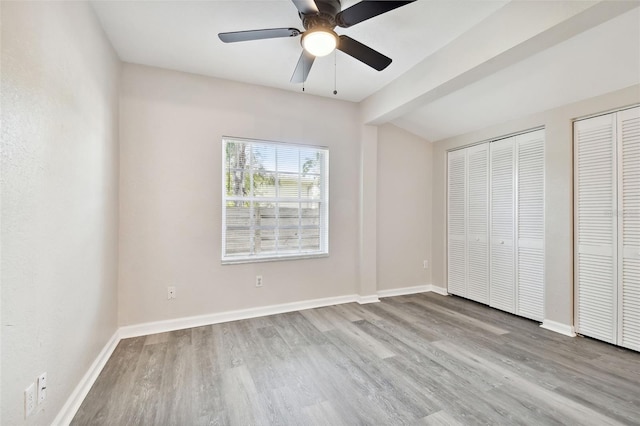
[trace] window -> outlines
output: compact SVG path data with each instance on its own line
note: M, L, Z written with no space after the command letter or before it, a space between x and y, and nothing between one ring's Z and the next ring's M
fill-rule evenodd
M232 138L223 138L223 220L222 263L232 263L322 256L328 254L328 148Z

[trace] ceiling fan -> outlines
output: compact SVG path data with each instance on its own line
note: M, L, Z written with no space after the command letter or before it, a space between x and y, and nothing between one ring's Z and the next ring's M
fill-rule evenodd
M220 33L218 35L221 41L228 43L254 40L302 36L301 41L303 49L291 79L292 84L305 82L316 57L325 56L337 49L345 53L379 71L383 70L392 62L390 58L345 35L338 35L333 31L336 26L347 28L374 17L410 3L416 0L397 1L364 0L342 11L340 0L292 0L299 13L305 32L292 28L279 28Z

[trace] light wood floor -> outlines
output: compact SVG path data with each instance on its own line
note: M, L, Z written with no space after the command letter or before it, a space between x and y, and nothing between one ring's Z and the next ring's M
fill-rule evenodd
M347 304L122 340L73 420L73 425L332 425L455 425L462 424L595 425L640 424L640 354L586 338L569 338L540 328L538 324L460 298L426 294L389 298L369 305Z

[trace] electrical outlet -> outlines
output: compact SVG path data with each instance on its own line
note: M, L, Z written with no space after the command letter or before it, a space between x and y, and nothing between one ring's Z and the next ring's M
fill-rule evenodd
M38 405L42 403L46 399L47 391L47 373L45 372L40 375L37 380L37 393Z
M176 297L176 290L175 286L171 286L167 287L167 296L168 300L177 298Z
M429 264L428 260L424 260L423 263L423 267L424 269L428 269L429 265Z
M256 287L261 287L263 286L263 282L262 277L261 275L257 275L256 278Z
M36 396L35 387L33 383L26 388L24 392L25 408L25 418L29 416L34 412L36 404Z

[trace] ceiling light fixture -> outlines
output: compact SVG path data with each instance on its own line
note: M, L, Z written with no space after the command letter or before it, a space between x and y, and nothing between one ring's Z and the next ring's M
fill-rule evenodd
M319 29L310 30L303 33L301 41L303 48L313 56L318 57L326 56L335 50L338 42L338 37L336 33L330 29L326 28L317 28Z

